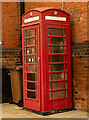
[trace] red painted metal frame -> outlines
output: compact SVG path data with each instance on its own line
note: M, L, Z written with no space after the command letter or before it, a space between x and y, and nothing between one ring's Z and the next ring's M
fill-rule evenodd
M52 72L52 66L51 68L51 72L49 72L49 68L48 64L53 64L48 62L48 57L46 57L45 63L47 64L44 66L48 66L46 68L46 73L47 77L46 80L46 84L45 88L47 89L47 92L43 94L47 94L45 95L46 99L46 105L48 106L44 106L44 111L47 111L59 109L68 108L72 107L72 95L71 80L71 53L70 38L70 33L69 24L65 25L63 23L63 26L61 22L61 25L59 22L59 25L57 21L57 24L55 21L55 24L51 24L46 22L44 24L43 22L44 31L46 31L46 36L45 34L43 38L46 39L47 39L47 41L45 41L46 51L46 56L48 56L48 50L47 46L49 46L48 43L48 33L47 34L48 28L58 28L62 27L60 28L65 28L67 32L66 36L67 40L66 47L67 45L67 53L65 54L66 53L60 54L55 54L56 55L65 55L63 56L67 55L67 62L65 62L65 56L64 58L64 62L61 63L66 63L67 63L67 71L65 69L65 64L64 65L64 71ZM55 81L52 81L49 81L49 73L62 73L60 72L65 72L63 73L67 72L67 76L68 76L67 79L67 84L68 82L67 88L62 89L54 90L49 90L49 83L50 83ZM68 97L55 99L49 100L49 92L55 91L59 91L60 90L68 90ZM64 80L61 80L62 81L66 81L64 77ZM52 85L51 84L51 89L52 89ZM54 54L50 54L50 55L54 55ZM59 79L59 82L61 81ZM55 82L57 82L58 82L58 81L56 81ZM51 96L52 98L52 93ZM52 44L51 46L53 46ZM64 44L63 46L65 46ZM51 53L51 51L49 52ZM57 64L59 64L58 62ZM64 40L63 41L64 43ZM51 76L52 78L52 75Z
M73 107L72 106L72 90L71 73L71 50L70 33L70 29L69 14L61 10L49 8L45 9L46 8L40 8L42 9L37 9L31 10L23 15L22 20L22 46L23 50L22 52L23 60L23 95L24 107L26 108L33 109L39 111L44 112L52 110L67 108ZM23 31L27 29L31 29L32 28L37 28L38 36L37 35L38 40L38 44L37 45L38 49L38 53L37 57L41 58L39 59L41 60L36 63L35 64L38 64L38 70L37 74L38 74L39 85L38 89L39 93L39 97L38 100L31 99L29 98L25 98L25 78L24 74L26 73L24 70L25 70L24 66L24 56L30 56L28 55L24 55L24 44ZM52 90L52 84L51 86L51 90L49 90L49 83L59 82L63 81L66 82L65 77L64 80L50 81L49 80L49 64L51 65L51 69L50 73L60 73L63 71L57 71L52 72L52 66L52 62L49 63L48 58L48 46L63 46L63 51L65 52L65 51L64 47L67 46L67 53L66 53L67 61L65 61L65 53L56 53L55 55L64 55L64 62L60 62L54 63L53 64L64 64L64 73L67 72L67 89L66 86L64 89ZM50 28L61 28L59 27L63 28L63 36L55 36L58 37L63 37L63 44L64 42L64 28L66 29L67 33L66 32L67 45L48 45L48 28L52 29ZM49 92L57 91L61 91L59 90L68 90L68 97L55 99L49 99ZM61 21L49 20L45 20L45 15L54 16L66 17L66 22ZM24 23L24 19L32 17L34 17L35 16L39 16L39 20L33 21L34 22ZM54 15L54 13L56 10L58 14L56 15ZM67 64L67 71L65 69L65 64ZM36 81L30 81L28 82L35 83L36 83ZM30 11L31 12L33 13L31 17L30 15ZM25 46L26 48L29 47L33 47L33 46ZM49 35L50 39L50 43L51 41L51 37L53 37ZM51 50L50 48L50 55L52 55ZM27 65L29 65L29 63L25 63ZM33 91L35 90L31 90L29 91ZM50 58L52 59L51 56ZM52 74L51 77L52 79ZM65 95L66 97L66 92ZM52 98L52 93L51 96ZM51 31L50 32L51 35ZM34 63L32 64L34 65ZM35 54L34 55L35 57Z

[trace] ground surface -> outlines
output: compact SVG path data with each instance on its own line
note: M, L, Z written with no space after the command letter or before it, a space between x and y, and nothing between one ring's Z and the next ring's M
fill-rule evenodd
M5 118L87 118L87 113L82 111L77 110L67 111L69 112L59 113L53 114L46 116L39 115L30 111L31 110L28 111L22 108L23 107L18 107L18 106L14 104L5 103L1 105L0 103L0 109L2 105L2 117ZM0 111L1 113L1 109Z

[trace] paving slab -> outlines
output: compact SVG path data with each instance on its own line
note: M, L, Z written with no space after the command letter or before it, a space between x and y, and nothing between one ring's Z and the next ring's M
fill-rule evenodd
M23 107L19 107L18 105L14 104L5 103L3 104L2 105L2 118L87 118L87 112L80 111L78 110L74 110L61 113L57 113L45 116L40 115L35 113L30 110L23 109ZM1 104L0 106L1 108Z

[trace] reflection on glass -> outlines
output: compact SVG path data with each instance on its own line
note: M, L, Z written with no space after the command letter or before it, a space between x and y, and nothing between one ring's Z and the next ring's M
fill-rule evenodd
M62 98L66 97L65 96L65 91L54 91L53 94L53 99Z
M65 88L65 82L56 82L52 83L52 88L53 90L57 89L61 89Z
M64 73L52 73L52 81L59 80L64 80Z
M63 38L61 37L62 38L58 37L51 37L51 45L63 45Z
M63 36L63 29L61 28L51 28L51 35L56 36Z
M26 30L26 37L33 37L34 35L34 29L30 29Z
M64 64L52 64L52 72L55 71L64 71Z
M52 62L64 62L64 56L62 55L52 55Z
M63 46L52 46L51 49L51 53L63 53Z
M35 92L31 91L27 91L27 98L30 98L35 99Z
M27 56L27 63L35 63L35 56ZM36 60L36 62L37 62L37 61Z
M31 73L27 73L27 80L30 81L35 81L35 74Z
M27 89L30 89L35 90L35 83L29 83L31 82L27 83Z
M28 48L27 49L27 54L35 54L35 47L30 47Z
M35 45L35 41L34 38L28 38L30 39L26 39L26 46L33 45Z

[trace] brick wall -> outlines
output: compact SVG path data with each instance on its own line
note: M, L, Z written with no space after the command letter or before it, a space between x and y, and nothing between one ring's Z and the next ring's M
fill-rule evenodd
M31 9L38 7L52 7L62 9L70 14L71 35L71 39L72 57L72 68L73 92L73 101L74 107L75 109L84 110L86 111L87 109L87 77L87 72L88 68L87 66L87 62L89 55L88 43L89 44L87 37L87 4L89 3L83 2L65 2L61 3L61 2L43 2L39 3L41 2L36 3L32 2L25 2L25 12L26 12Z
M21 31L21 25L20 10L20 3L18 2L3 2L2 5L2 49L3 47L2 52L2 65L8 65L17 64L21 64L21 57L20 59L21 55L20 57L21 49L21 37L20 39Z
M89 40L87 37L87 13L89 13L89 10L87 11L87 6L89 3L76 2L72 2L66 3L68 2L63 2L63 4L60 2L25 2L25 12L26 12L31 9L38 7L52 7L62 9L70 14L71 35L71 39L72 57L72 68L73 92L73 98L74 108L76 109L83 110L87 110L87 88L89 83L87 84L88 69L89 69L88 64L89 66L89 47L88 49ZM15 2L11 3L7 2L9 3L3 3L2 6L2 25L3 29L2 30L3 52L2 57L3 55L2 61L3 65L8 65L21 64L21 55L20 57L21 49L21 40L20 36L21 32L20 25L21 24L20 17L20 3ZM88 7L89 9L89 5Z

